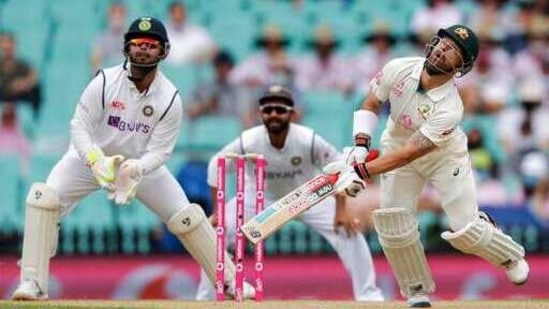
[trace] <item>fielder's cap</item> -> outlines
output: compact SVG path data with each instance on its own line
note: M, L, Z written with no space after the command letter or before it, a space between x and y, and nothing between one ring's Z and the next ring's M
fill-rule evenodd
M479 51L479 41L474 31L468 27L463 25L458 24L449 27L438 30L437 35L440 37L448 37L458 45L464 55L464 59L465 63L472 64L477 59Z
M145 37L149 37L160 40L160 41L165 43L169 42L167 32L162 22L154 17L146 16L138 18L132 22L127 32L125 33L124 38L126 42L132 39L136 38Z
M262 105L273 102L273 101L282 102L289 106L294 106L294 101L291 92L286 88L280 85L271 85L267 90L259 99L259 104Z

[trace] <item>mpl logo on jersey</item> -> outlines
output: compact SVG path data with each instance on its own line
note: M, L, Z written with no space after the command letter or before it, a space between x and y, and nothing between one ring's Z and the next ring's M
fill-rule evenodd
M124 103L120 101L116 101L116 100L112 102L111 103L110 105L111 109L116 110L122 111L126 109Z
M108 122L107 123L109 126L117 128L120 131L124 132L126 131L147 134L151 131L151 127L150 125L139 122L129 122L125 121L119 116L114 116L110 115L108 118Z

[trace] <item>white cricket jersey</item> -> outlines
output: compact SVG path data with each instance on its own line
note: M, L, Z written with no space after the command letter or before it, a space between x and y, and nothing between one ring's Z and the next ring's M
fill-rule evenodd
M158 69L154 79L148 90L141 94L129 78L129 71L124 64L99 71L83 92L71 122L71 144L68 152L76 152L82 159L86 159L85 153L97 146L108 156L121 154L126 158L140 159L145 174L164 164L171 154L177 139L182 119L182 103L178 92L174 85Z
M407 57L394 59L386 64L383 68L373 79L370 84L375 95L382 102L389 101L391 110L384 134L392 140L403 142L416 131L418 130L440 148L453 144L464 145L465 135L459 126L463 113L463 105L456 86L453 80L426 92L419 89L420 76L425 62L425 58L419 57Z
M328 143L311 129L301 125L291 123L284 147L280 150L271 145L266 127L262 125L254 127L243 132L240 137L227 145L210 160L208 168L208 184L213 187L217 187L217 157L227 152L244 153L255 153L264 155L267 161L265 186L267 199L276 200L298 187L320 172L321 168L327 163L341 159L341 155L334 146ZM254 169L255 163L248 163L246 169L247 191L255 190L255 180ZM227 161L227 171L234 172L234 163Z

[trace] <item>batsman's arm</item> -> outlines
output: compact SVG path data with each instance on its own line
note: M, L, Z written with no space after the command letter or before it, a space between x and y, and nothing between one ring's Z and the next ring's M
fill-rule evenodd
M355 171L363 180L371 177L374 175L384 173L390 171L408 164L420 157L424 156L437 148L437 147L431 140L426 137L419 130L412 134L403 147L393 151L385 153L373 161L355 164Z
M380 113L382 103L388 99L391 86L391 79L387 73L387 72L392 70L387 68L391 66L388 62L382 69L377 72L370 82L370 91L361 104L361 109L354 112L353 121L353 137L355 140L355 145L370 148L371 140L376 127L378 118L377 117Z

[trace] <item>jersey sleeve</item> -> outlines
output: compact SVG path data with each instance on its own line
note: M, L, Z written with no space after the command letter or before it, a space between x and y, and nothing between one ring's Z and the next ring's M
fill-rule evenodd
M321 168L325 165L331 162L344 159L342 155L333 145L329 143L320 136L314 133L313 142L313 162L317 167Z
M236 153L240 153L240 138L238 138L233 141L224 147L210 159L208 166L207 184L211 187L217 187L217 160L220 155L230 152ZM226 173L231 172L235 170L235 166L234 165L233 160L226 160Z
M387 101L389 97L391 86L391 77L393 70L394 62L388 62L382 69L377 72L370 82L371 90L380 101L383 102Z
M426 137L430 140L437 146L441 146L453 138L455 135L456 130L461 120L462 116L461 112L453 110L445 109L434 113L431 118L422 125L419 130Z
M143 169L144 175L155 170L164 164L168 160L172 153L175 146L180 129L182 118L183 109L182 105L182 101L178 92L176 91L173 96L171 101L166 110L152 131L151 136L147 144L145 153L143 155L140 159Z
M86 158L86 153L96 147L93 140L92 141L91 133L99 124L103 116L103 97L105 85L105 77L103 72L99 71L97 75L92 80L84 90L76 107L76 109L70 123L71 131L71 142L81 158Z

